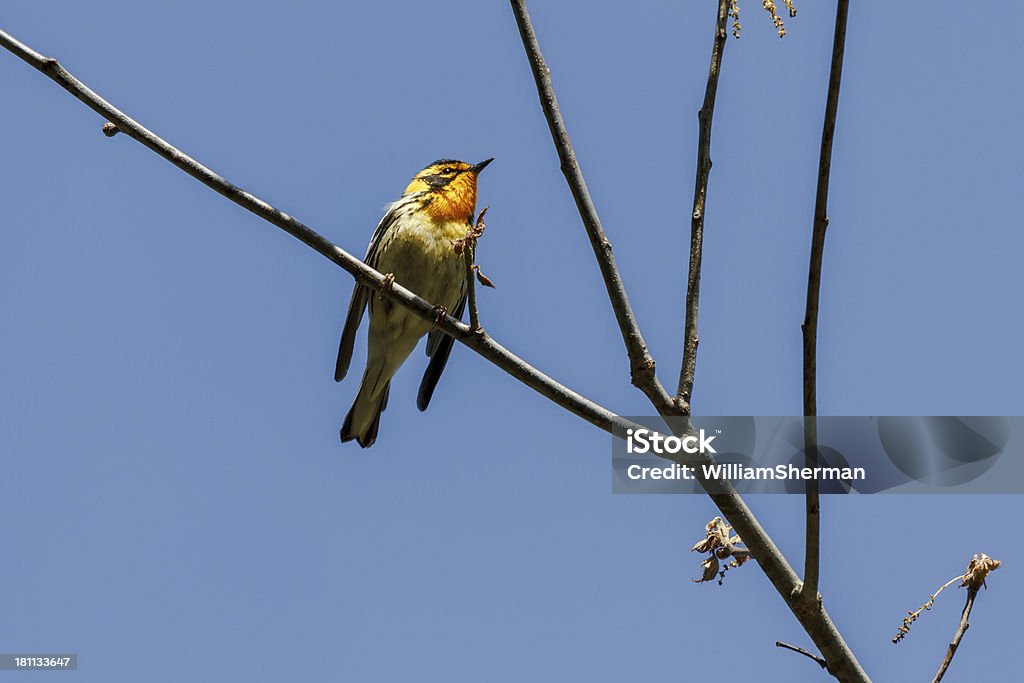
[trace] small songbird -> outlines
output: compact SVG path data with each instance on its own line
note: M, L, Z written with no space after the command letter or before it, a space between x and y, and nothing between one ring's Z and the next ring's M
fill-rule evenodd
M465 236L475 214L478 174L494 159L488 159L472 166L458 160L437 160L418 173L398 200L388 206L385 215L372 235L364 262L428 301L460 318L465 307L467 285L465 260L454 249L453 242ZM334 379L339 382L345 377L350 364L356 333L368 303L370 312L366 367L358 393L339 433L343 442L355 439L363 449L372 446L377 437L381 413L387 406L391 378L415 347L421 337L430 332L426 350L430 359L418 391L417 406L421 411L426 409L451 352L453 339L405 308L373 294L372 290L357 283L353 292L342 334Z

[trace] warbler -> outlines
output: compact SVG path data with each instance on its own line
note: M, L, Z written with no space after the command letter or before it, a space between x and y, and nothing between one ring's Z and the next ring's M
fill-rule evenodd
M471 165L461 161L443 159L434 162L415 175L400 198L389 206L371 238L364 262L425 299L461 318L466 302L467 270L462 256L456 253L452 242L465 236L475 213L478 175L493 159ZM346 442L355 439L363 449L373 445L377 438L381 414L387 405L391 379L424 335L431 332L425 349L430 359L419 388L417 406L421 411L426 409L451 352L453 339L405 308L374 294L371 289L357 283L354 288L342 334L334 379L340 382L346 375L350 364L356 333L368 304L370 317L366 367L358 393L340 431L341 441Z

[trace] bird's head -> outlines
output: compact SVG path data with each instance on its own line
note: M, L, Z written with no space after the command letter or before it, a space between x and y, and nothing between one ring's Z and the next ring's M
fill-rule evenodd
M478 174L494 159L488 159L474 165L455 160L439 160L432 163L417 174L404 192L404 196L421 193L425 200L423 208L435 221L444 222L454 221L461 222L471 222L475 212Z

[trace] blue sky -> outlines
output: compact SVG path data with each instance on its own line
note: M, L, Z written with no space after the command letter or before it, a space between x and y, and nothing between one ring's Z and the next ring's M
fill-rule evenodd
M11 54L0 54L0 199L4 212L0 259L0 454L0 539L4 546L0 652L79 652L78 680L689 681L736 663L776 680L822 680L814 663L774 648L774 641L809 642L761 573L752 565L730 573L724 586L693 584L699 558L687 552L716 510L703 496L611 496L607 437L458 347L428 413L416 412L414 395L425 360L418 351L396 378L378 444L366 452L336 439L359 373L337 386L331 373L352 278L320 256L203 187L126 137L104 138L98 117ZM0 26L64 66L131 116L230 179L312 226L352 253L361 254L382 210L421 167L438 157L497 158L481 177L480 203L492 207L477 260L499 288L481 292L481 321L494 337L564 383L624 415L650 412L643 395L629 386L626 357L584 232L561 174L507 3L69 2L5 3ZM1011 3L996 16L942 1L927 4L853 3L834 160L819 339L819 412L838 415L1024 414L1020 305L1022 100L1016 82L1024 48L1007 34L1024 20L1024 9ZM817 158L834 15L833 3L802 3L781 42L756 1L745 1L743 37L727 44L714 128L694 409L705 416L800 413L800 335ZM673 387L678 373L696 132L710 49L714 3L597 3L533 2L532 15L577 152L662 379ZM903 616L982 551L1005 561L982 596L950 676L999 664L1016 645L1019 496L945 496L826 499L822 590L834 620L875 680L920 680L934 673L962 608L962 594L945 594L898 648L888 643ZM802 563L802 498L762 495L749 503L793 564Z

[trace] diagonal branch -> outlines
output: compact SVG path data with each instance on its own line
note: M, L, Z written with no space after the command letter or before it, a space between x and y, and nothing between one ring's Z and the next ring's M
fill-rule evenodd
M712 164L710 153L712 122L723 53L727 39L726 26L728 14L729 0L720 0L715 25L715 30L708 77L703 105L698 114L699 136L693 208L691 216L691 237L689 266L685 307L684 346L677 395L684 403L688 414L691 406L698 342L698 312L704 221L708 181Z
M629 357L632 384L644 392L661 415L678 415L681 411L657 378L655 362L647 348L627 297L612 250L612 246L603 229L575 154L557 102L549 70L545 63L524 0L511 0L511 4L536 84L541 104L559 157L561 169L570 188L596 257Z
M608 432L614 427L625 429L635 425L562 385L513 354L484 333L473 333L469 326L447 314L439 320L434 306L398 284L382 288L383 275L340 248L290 215L281 211L228 181L146 129L92 91L61 66L55 59L45 57L0 30L0 44L43 73L123 132L210 188L298 239L351 274L361 283L370 287L411 310L425 320L437 323L439 328L542 395L590 423Z
M605 431L620 434L640 426L606 409L560 384L507 350L484 332L474 334L467 325L447 315L438 320L436 308L397 283L383 288L384 276L292 217L226 180L143 127L89 89L53 59L44 57L0 30L0 44L48 77L126 134L199 181L242 207L292 235L351 274L358 280L427 321L436 322L440 329L549 400ZM868 682L868 678L824 609L808 609L799 596L800 579L743 500L728 483L718 485L719 493L709 494L712 500L742 539L753 556L829 664L829 671L840 681ZM699 469L711 456L685 456L681 454L671 460Z
M804 416L804 420L805 456L808 467L816 467L818 462L816 419L817 414L816 393L816 365L817 331L822 262L825 236L829 221L827 211L831 158L842 72L849 0L838 0L831 66L821 145L807 292L805 319L802 326L803 350ZM818 481L809 478L806 483L806 526L805 541L804 598L809 601L817 600L820 559L820 505Z

